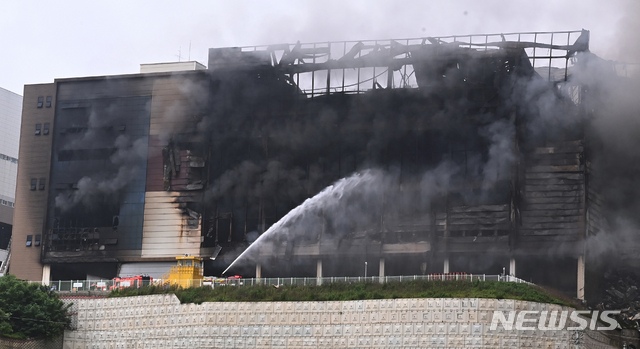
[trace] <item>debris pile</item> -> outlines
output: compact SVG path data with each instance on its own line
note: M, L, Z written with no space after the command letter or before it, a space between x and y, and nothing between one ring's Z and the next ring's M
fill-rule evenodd
M604 295L596 307L600 310L620 310L621 312L616 318L622 328L634 328L640 330L640 292L638 288L640 284L640 277L631 269L623 268L625 269L609 270L604 275Z

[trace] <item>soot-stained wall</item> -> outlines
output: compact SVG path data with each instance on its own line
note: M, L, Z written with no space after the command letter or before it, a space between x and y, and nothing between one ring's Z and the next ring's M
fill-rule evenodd
M108 81L94 86L93 94L88 92L84 98L72 97L58 100L55 121L53 127L54 133L47 226L48 232L45 259L55 261L57 252L64 252L63 258L86 260L95 262L105 259L105 250L112 259L118 256L117 251L140 251L142 242L143 214L150 112L150 96L107 96L99 94L107 89ZM86 85L82 82L60 83L60 90L82 89Z

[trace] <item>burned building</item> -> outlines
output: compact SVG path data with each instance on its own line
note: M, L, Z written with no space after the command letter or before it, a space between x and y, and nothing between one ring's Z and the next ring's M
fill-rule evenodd
M206 274L218 275L254 240L293 209L337 181L367 172L373 181L356 185L333 210L320 207L315 219L292 221L287 233L269 241L236 271L248 276L360 275L366 261L370 275L407 275L450 272L499 274L503 271L584 297L586 238L602 229L599 192L590 183L584 87L570 78L580 54L588 54L589 32L570 32L501 34L395 40L272 45L260 47L210 49L207 70L60 79L51 84L25 86L16 212L11 272L25 279L83 279L89 276L108 278L124 273L143 273L185 254L207 257ZM38 108L35 103L41 96L51 100L51 108ZM46 132L33 134L35 125L45 124Z

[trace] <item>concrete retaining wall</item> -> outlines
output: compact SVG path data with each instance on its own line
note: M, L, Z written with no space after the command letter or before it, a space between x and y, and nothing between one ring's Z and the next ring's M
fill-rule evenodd
M103 348L266 348L465 348L524 348L569 349L584 348L583 334L568 330L554 331L531 330L523 331L506 331L500 326L494 331L489 330L494 310L563 310L561 306L522 301L485 299L408 299L316 302L238 302L191 304L181 304L175 295L153 295L135 297L80 300L74 300L74 324L78 330L65 332L64 349Z
M0 349L58 349L63 348L63 337L59 336L58 338L51 340L32 340L28 339L24 340L16 339L4 338L0 338Z

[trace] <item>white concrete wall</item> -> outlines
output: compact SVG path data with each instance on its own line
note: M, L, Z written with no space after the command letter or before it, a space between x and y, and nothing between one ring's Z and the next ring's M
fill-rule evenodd
M17 163L19 142L21 123L22 101L22 96L7 90L0 88L0 190L0 205L13 207L15 203L16 180L17 174ZM35 100L29 102L38 103Z
M194 304L181 304L173 294L134 297L82 300L73 300L74 324L78 330L65 332L64 349L103 348L299 348L525 348L566 349L584 348L576 343L576 334L568 330L556 331L506 331L500 327L495 331L489 330L494 310L561 310L561 306L521 301L485 299L410 299L316 302L229 302Z

